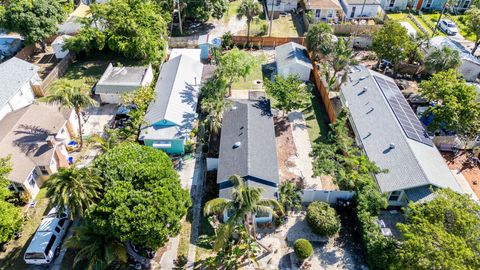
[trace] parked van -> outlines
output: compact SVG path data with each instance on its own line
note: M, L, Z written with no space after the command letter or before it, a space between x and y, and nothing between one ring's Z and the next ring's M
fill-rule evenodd
M63 237L64 237L71 222L68 216L68 210L65 210L59 213L57 207L53 207L42 221L28 247L24 255L24 259L27 264L42 265L51 263L56 254L60 249Z

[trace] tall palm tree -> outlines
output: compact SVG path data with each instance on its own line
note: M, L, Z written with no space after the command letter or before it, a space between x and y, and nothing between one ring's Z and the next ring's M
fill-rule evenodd
M73 109L77 116L79 128L80 146L80 150L83 146L82 129L81 113L82 109L87 108L93 106L97 106L97 102L84 92L84 87L74 85L71 81L62 80L54 86L53 90L53 94L47 96L41 99L45 102L51 104L59 104L61 108Z
M331 54L334 48L334 39L333 32L330 26L326 23L318 23L309 28L306 37L306 41L308 49L313 55L314 60L326 60L327 56Z
M262 7L260 3L258 1L254 0L242 0L242 1L237 10L237 18L240 19L244 17L246 17L247 21L247 46L250 42L250 28L252 20L262 12Z
M66 169L62 168L46 182L47 192L47 196L51 198L53 204L58 205L61 210L66 206L69 210L72 218L76 216L82 216L85 210L100 198L102 189L102 184L99 176L89 168L84 168L78 169L72 166L72 167Z
M126 263L128 258L127 251L125 245L120 242L116 239L107 236L100 233L94 228L88 225L81 225L83 226L73 228L74 234L71 238L66 241L66 246L78 250L74 258L73 267L77 266L79 262L85 261L87 262L86 269L91 270L97 270L114 269Z
M428 70L434 73L445 70L458 68L461 64L461 58L459 52L449 47L444 47L440 49L435 49L426 57L425 61L425 65Z
M288 181L283 183L282 183L280 187L279 196L280 203L284 206L286 212L290 209L300 209L301 207L302 200L301 198L302 190L295 185L294 183Z
M254 215L260 213L268 213L276 216L275 210L276 210L283 214L283 208L277 200L273 199L268 199L262 198L263 189L261 188L248 186L243 178L237 175L233 175L228 179L233 183L232 199L219 198L213 199L207 202L204 207L204 215L219 214L229 213L229 218L222 227L217 236L217 241L215 246L221 246L230 235L235 225L242 224L249 233L256 239L256 232L255 228ZM253 224L250 229L249 220Z

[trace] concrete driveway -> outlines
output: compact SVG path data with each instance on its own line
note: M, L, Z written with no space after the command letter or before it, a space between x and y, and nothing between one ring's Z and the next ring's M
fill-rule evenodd
M86 121L83 125L82 130L83 128L83 136L87 138L95 134L101 134L104 130L105 126L109 124L113 119L118 105L110 104L102 105L98 107L91 107L85 110L87 114Z

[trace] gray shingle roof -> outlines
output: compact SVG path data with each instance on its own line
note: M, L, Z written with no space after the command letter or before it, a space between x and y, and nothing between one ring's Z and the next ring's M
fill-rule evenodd
M15 57L14 57L0 64L0 108L2 108L9 102L12 97L14 97L25 83L29 82L37 73L38 67L30 63Z
M375 175L381 192L410 189L430 185L444 188L449 187L460 193L460 188L436 147L427 145L417 141L407 138L392 110L380 90L372 75L378 76L393 83L392 79L376 72L370 71L361 65L352 69L348 82L342 86L342 99L348 106L353 126L357 133L357 137L369 159L375 162L381 169L388 169L388 173L383 173ZM394 149L389 149L391 143L395 145Z
M141 86L144 78L147 72L151 67L150 65L146 67L115 67L110 63L102 76L98 82L95 87L95 93L98 94L102 93L105 94L111 93L112 94L120 94L129 92L133 91Z
M278 185L279 181L279 177L274 126L269 101L265 100L256 101L240 100L234 102L233 106L225 112L222 124L219 161L217 179L217 183L226 182L231 175L238 175L247 179L260 179L257 181L248 181L249 184L260 186L270 190ZM235 143L240 143L240 147L234 147ZM262 184L262 180L269 183ZM272 193L267 197L272 197Z
M313 68L307 52L306 47L294 42L291 42L284 44L275 48L275 57L277 65L293 65L298 64L306 67L311 69Z

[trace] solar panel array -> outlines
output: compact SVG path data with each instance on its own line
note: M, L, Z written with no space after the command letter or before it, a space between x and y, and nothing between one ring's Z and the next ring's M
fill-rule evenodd
M386 80L378 76L373 75L393 112L395 116L399 122L407 137L411 139L425 144L433 147L432 141L423 127L419 120L395 83Z

